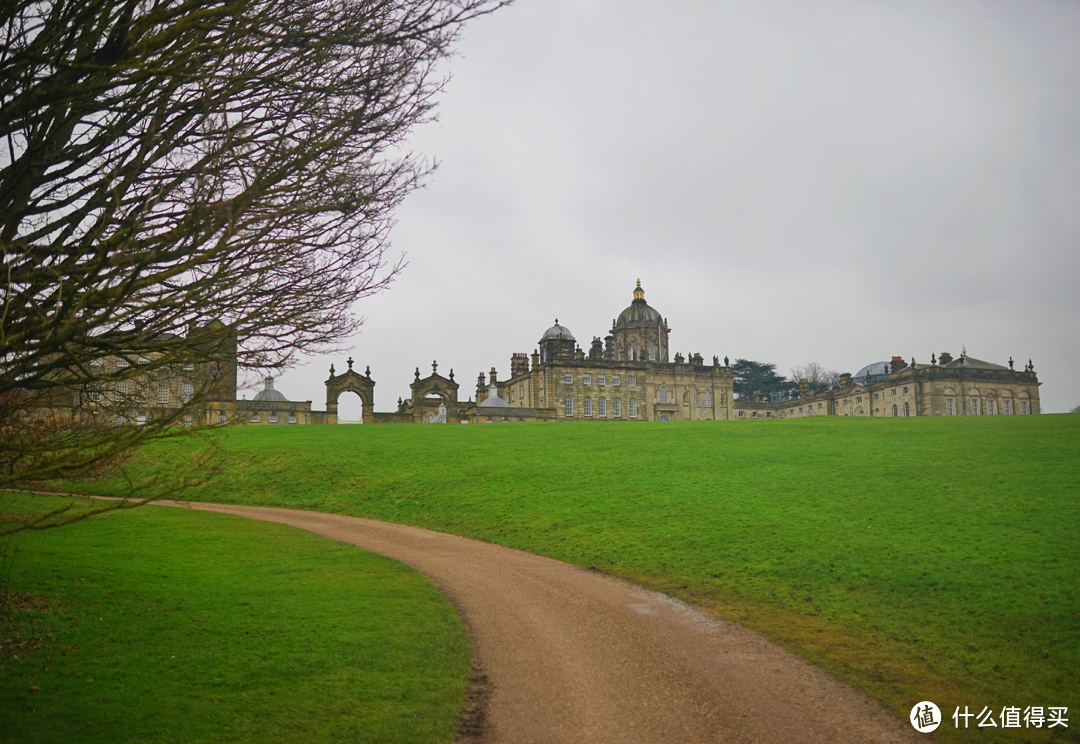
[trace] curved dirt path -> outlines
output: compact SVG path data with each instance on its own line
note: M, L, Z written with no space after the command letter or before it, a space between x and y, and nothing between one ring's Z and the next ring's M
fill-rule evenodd
M426 575L455 603L473 638L476 665L458 742L512 743L695 742L924 742L928 739L863 695L753 632L716 619L668 597L616 579L547 558L459 536L385 522L307 511L186 502L169 504L287 524L399 560Z

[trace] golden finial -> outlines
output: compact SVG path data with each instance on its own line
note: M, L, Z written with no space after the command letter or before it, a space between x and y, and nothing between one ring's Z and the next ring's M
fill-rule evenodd
M637 288L640 288L641 286L641 282L639 277L637 280Z
M642 289L640 279L638 279L636 288L633 293L634 299L636 301L644 301L644 290Z

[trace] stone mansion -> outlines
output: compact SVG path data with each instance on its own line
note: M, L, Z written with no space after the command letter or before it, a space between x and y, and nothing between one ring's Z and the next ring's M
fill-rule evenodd
M360 374L349 358L345 372L337 373L332 365L326 382L326 411L313 411L311 401L290 401L273 387L273 378L266 378L265 389L249 400L237 400L237 365L219 361L184 364L184 372L161 370L147 373L145 380L117 383L117 390L71 394L66 401L55 400L51 407L66 409L69 415L93 414L99 406L119 423L143 423L150 417L177 415L196 387L210 389L203 410L177 418L183 425L236 423L257 424L295 424L338 423L338 397L350 391L361 397L363 423L478 423L524 421L640 421L745 420L823 416L897 417L955 415L1027 415L1040 413L1039 382L1030 360L1023 370L970 357L935 353L928 364L896 358L868 365L854 375L845 374L827 390L813 393L804 379L795 398L777 402L733 399L734 374L727 358L706 360L700 353L671 355L668 320L647 303L639 280L630 305L621 311L604 337L594 336L585 349L559 320L543 333L532 353L512 353L508 379L500 379L495 366L478 376L474 400L460 401L453 371L444 377L433 362L431 374L422 378L417 366L409 399L399 400L395 412L376 412L370 367ZM128 361L104 360L105 372ZM222 339L229 341L227 328L221 326Z
M395 413L376 413L373 409L374 381L367 370L363 376L353 371L351 359L348 372L328 378L326 422L336 421L336 397L346 390L358 393L364 403L364 422L403 422L618 421L743 420L832 415L900 417L934 415L1010 415L1039 413L1039 384L1031 363L1022 371L976 359L964 353L955 359L948 353L932 356L930 364L907 363L899 357L869 365L855 375L845 374L827 391L812 393L803 379L797 399L778 402L733 399L734 376L727 358L706 360L700 353L671 355L668 320L648 304L639 280L630 305L620 312L605 337L594 336L585 350L570 330L557 321L542 334L533 353L513 353L508 378L502 381L494 367L478 376L474 401L460 402L452 370L449 377L440 376L434 363L431 375L421 378L417 367L409 400L400 401Z

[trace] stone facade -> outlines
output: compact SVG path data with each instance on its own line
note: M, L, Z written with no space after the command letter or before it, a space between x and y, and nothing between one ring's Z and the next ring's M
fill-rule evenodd
M198 348L193 349L190 361L178 364L159 364L161 354L117 353L90 361L91 380L52 390L42 404L29 414L36 416L47 416L70 420L94 421L99 424L143 424L152 419L175 416L177 424L191 426L234 423L236 419L237 389L236 338L224 324L215 321L196 329L211 347L201 359ZM205 391L204 408L180 415L181 407L192 399L197 391ZM155 339L167 344L183 338L172 334L159 334Z
M594 336L587 355L567 328L557 322L543 334L531 359L524 352L511 355L511 378L504 382L497 381L494 367L487 382L481 373L477 386L477 401L484 401L492 384L512 408L546 411L542 420L659 421L692 420L726 420L732 418L732 372L715 357L708 365L700 354L670 358L670 329L665 318L647 304L639 280L631 305L620 314L603 340Z
M1008 367L969 357L965 350L957 360L947 353L932 355L930 364L907 363L900 357L893 357L892 362L869 366L883 368L883 374L842 375L839 382L826 391L815 394L809 393L804 382L798 398L782 402L740 401L735 403L736 419L791 418L820 415L896 417L946 415L1024 415L1041 413L1038 378L1030 361L1023 371L1016 371L1011 359Z

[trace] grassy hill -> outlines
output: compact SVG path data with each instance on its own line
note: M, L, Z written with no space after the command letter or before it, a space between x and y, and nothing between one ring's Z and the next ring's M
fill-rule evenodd
M287 526L182 509L145 508L99 516L61 529L19 535L18 552L0 565L0 741L18 744L37 742L209 742L453 742L470 668L469 638L451 605L426 578L396 562ZM7 516L39 513L56 506L56 498L21 495L3 499Z
M887 419L838 418L747 422L610 423L462 426L249 427L222 432L227 468L213 483L189 493L190 499L322 510L421 525L541 553L637 581L767 633L780 643L882 699L905 718L915 701L934 700L948 716L937 737L954 738L951 716L955 706L1001 711L1002 706L1074 706L1080 696L1080 415ZM141 473L168 472L191 445L179 441L163 443L136 461ZM1077 736L1080 714L1067 731L979 729L980 742L1015 735L1036 742ZM105 494L117 486L106 481L84 487Z

